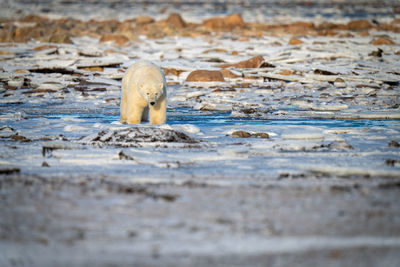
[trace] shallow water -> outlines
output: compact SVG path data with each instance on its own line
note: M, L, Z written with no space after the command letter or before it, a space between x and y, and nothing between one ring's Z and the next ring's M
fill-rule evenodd
M250 125L255 126L259 125L294 126L315 126L335 128L359 128L382 127L387 127L400 126L400 120L378 120L356 119L343 120L321 119L284 119L268 120L249 117L250 118L239 117L231 117L229 112L207 112L197 111L187 108L177 108L169 111L170 115L168 117L167 124L173 125L182 124L192 124L199 127L222 126L233 126ZM43 116L47 119L52 119L56 120L68 118L84 119L86 123L98 123L111 124L119 121L119 113L112 112L107 114L89 113L69 114L71 113L51 114L47 114Z

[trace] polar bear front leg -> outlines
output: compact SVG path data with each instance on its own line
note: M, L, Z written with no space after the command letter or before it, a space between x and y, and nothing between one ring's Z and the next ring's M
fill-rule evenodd
M154 106L150 106L150 124L164 124L166 121L166 97L162 97L162 98L158 100L156 104Z
M128 124L139 124L141 121L143 111L146 106L146 105L145 101L144 103L137 98L137 95L129 96L128 95L126 111L127 121Z
M137 107L133 106L133 107L128 105L127 110L127 123L130 124L138 124L142 121L141 120L143 109L142 107Z

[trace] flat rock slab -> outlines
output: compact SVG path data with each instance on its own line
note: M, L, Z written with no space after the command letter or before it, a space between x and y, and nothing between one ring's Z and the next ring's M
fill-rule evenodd
M184 133L174 130L155 127L128 127L130 128L116 129L111 129L103 130L96 134L87 136L82 139L82 143L86 144L95 145L99 145L101 146L106 145L122 147L136 147L140 146L144 143L182 143L189 144L198 143L199 141L190 137Z

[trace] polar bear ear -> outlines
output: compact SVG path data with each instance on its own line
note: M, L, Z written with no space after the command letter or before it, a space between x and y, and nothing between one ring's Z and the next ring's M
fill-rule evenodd
M160 83L159 86L160 89L163 89L164 85L164 83Z
M144 84L140 83L142 84L139 84L139 88L142 89L144 89Z

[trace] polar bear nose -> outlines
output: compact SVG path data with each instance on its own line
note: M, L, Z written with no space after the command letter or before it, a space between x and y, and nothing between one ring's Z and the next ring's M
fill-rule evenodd
M151 102L150 103L151 106L155 105L155 102L153 101Z

